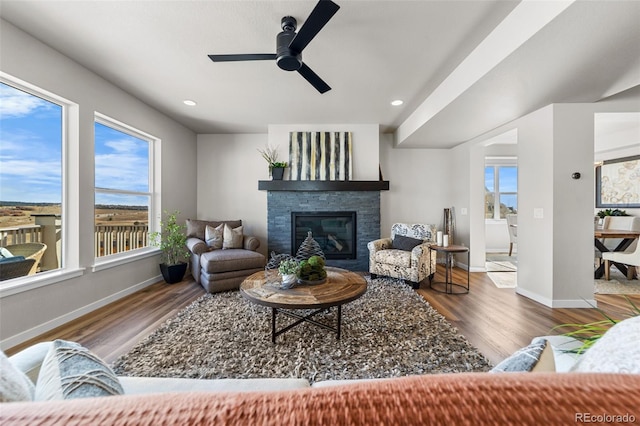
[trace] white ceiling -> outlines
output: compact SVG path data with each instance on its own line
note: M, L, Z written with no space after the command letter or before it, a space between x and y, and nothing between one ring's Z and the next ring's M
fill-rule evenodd
M280 19L287 14L296 17L300 29L316 1L0 1L1 17L198 133L266 133L268 124L379 124L382 131L391 132L401 126L420 105L431 102L430 96L497 26L522 5L514 1L371 1L335 0L342 8L303 52L303 60L333 88L322 96L297 73L287 73L270 61L212 63L206 54L241 53L275 53L275 36L280 30ZM398 145L402 147L452 147L543 106L558 102L593 102L640 84L640 1L568 1L568 8L510 54L496 60L497 66L470 80L470 86L424 119ZM519 28L499 34L504 40L517 35ZM402 107L392 107L389 101L400 98L406 102ZM194 108L183 105L184 98L198 102Z

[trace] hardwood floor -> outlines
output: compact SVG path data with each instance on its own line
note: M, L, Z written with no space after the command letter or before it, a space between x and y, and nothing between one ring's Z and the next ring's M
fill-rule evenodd
M437 310L443 315L474 345L494 364L500 361L519 348L528 344L534 336L552 334L551 329L556 325L564 323L584 323L603 319L595 309L552 309L515 294L515 289L498 289L485 273L471 273L470 294L462 295L445 295L428 288L427 281L417 291ZM204 289L192 280L185 280L179 283L170 285L160 282L6 351L10 355L32 344L57 338L76 341L87 347L110 364L120 355L125 353L167 319L205 293ZM619 295L596 295L598 307L615 317L625 318L629 311L628 304L624 297ZM454 280L466 280L466 271L454 268ZM640 294L629 298L640 307ZM435 279L440 281L444 278L439 267Z
M486 273L471 273L470 293L463 295L446 295L428 288L428 284L424 283L418 291L430 304L444 316L475 346L493 363L497 363L518 349L529 344L533 337L552 334L559 334L564 331L552 331L553 326L569 323L585 323L602 320L602 315L594 308L570 309L552 309L525 297L516 294L515 289L500 289L495 286ZM628 317L630 311L628 301L621 295L596 295L597 306L618 320ZM466 282L467 271L455 268L453 272L454 282ZM629 299L640 307L640 295L635 295ZM440 265L435 280L443 280Z
M205 293L204 289L192 280L184 280L179 283L169 285L162 281L108 305L6 351L10 355L37 342L61 339L75 341L88 348L108 363L112 362L119 356L127 352L139 341L155 330L158 326Z

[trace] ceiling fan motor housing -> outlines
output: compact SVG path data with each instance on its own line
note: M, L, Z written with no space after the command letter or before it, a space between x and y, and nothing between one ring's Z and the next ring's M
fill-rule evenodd
M276 62L279 68L289 71L296 71L300 69L302 65L302 56L300 52L293 51L288 47L297 34L295 33L297 23L294 17L284 16L281 21L282 32L277 35L276 46Z

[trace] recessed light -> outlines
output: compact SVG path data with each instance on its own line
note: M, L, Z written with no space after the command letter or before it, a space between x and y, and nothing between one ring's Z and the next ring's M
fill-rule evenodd
M401 100L393 100L391 103L391 105L395 106L399 106L403 104L403 101Z
M183 103L188 106L195 106L198 104L195 101L191 100L184 100Z

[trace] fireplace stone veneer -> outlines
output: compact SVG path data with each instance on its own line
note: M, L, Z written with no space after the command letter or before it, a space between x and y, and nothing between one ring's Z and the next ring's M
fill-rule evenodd
M291 239L292 226L291 222L292 212L308 212L312 213L329 211L334 212L355 212L357 220L356 229L356 259L328 259L326 264L354 271L368 271L368 255L367 242L380 238L380 191L277 191L268 191L267 198L268 217L267 215L268 245L269 257L271 252L292 254Z

